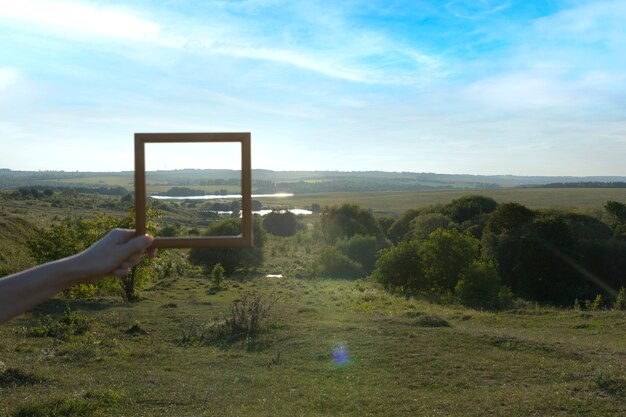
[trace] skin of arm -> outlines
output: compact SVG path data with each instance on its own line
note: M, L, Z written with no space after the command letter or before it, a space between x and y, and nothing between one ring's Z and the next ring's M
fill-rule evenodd
M73 285L81 283L93 283L108 275L124 276L128 274L132 266L139 262L144 251L152 258L155 254L154 250L148 249L154 239L147 235L137 236L134 230L124 229L114 229L82 253L38 266L0 279L0 323L5 322L23 312L27 311L61 291Z

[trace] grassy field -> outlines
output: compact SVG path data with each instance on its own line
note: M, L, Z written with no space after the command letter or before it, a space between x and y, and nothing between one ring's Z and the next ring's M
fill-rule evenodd
M418 208L433 204L444 204L468 194L478 194L490 197L501 203L506 202L516 202L531 208L544 208L590 210L601 209L603 203L609 200L626 202L626 189L575 189L518 188L514 189L484 190L447 190L343 193L305 194L278 200L258 199L265 205L284 204L299 208L316 203L323 207L329 205L333 205L349 202L371 209L378 214L384 214L397 215L411 208Z
M217 290L203 273L186 272L158 282L141 293L142 301L125 305L117 297L85 301L50 300L33 311L0 326L0 416L397 416L626 416L626 311L582 311L544 307L522 302L503 312L485 312L391 295L372 282L299 278L314 253L303 235L285 239L270 237L266 247L266 264L256 274L227 281L225 287ZM89 214L120 198L93 196L62 200L67 207L52 207L52 200L3 200L0 209L1 251L58 217L70 214ZM356 203L380 213L400 213L408 208L449 201L467 193L460 190L406 193L356 193L298 196L288 200L295 205ZM481 191L499 201L517 201L532 207L560 207L548 204L548 196L591 211L610 199L625 201L621 190L518 190ZM243 299L246 293L257 293L265 306L272 305L270 319L259 337L233 341L211 336L231 311L233 301ZM282 274L284 278L266 278L268 273Z
M365 281L298 280L288 276L281 278L256 278L228 282L225 290L215 291L205 278L184 278L164 283L144 293L144 301L129 305L107 300L92 302L70 302L70 307L89 321L87 332L66 339L27 336L46 313L62 317L63 303L54 300L0 328L0 365L6 370L0 374L0 415L53 415L27 413L65 409L69 415L142 416L430 416L622 416L626 411L626 313L613 311L583 312L525 306L508 312L490 313L436 305L389 295ZM276 295L270 327L257 339L223 346L201 343L198 330L228 314L230 303L245 291Z

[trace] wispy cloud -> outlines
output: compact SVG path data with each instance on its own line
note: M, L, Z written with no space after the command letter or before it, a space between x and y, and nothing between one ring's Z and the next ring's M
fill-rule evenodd
M508 1L496 0L450 0L445 5L445 9L457 18L468 19L475 19L482 18L497 13L510 7L512 2Z
M76 31L110 38L139 40L152 39L159 35L160 26L153 22L141 18L126 10L109 6L101 6L89 3L62 1L30 0L0 0L0 18L16 19L33 23L64 31Z

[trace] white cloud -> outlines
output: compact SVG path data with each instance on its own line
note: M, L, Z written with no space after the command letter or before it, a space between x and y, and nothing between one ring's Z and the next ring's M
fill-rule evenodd
M144 40L158 37L160 30L160 26L153 22L140 18L125 10L88 3L82 3L63 1L22 0L0 0L0 18L17 19L68 31L77 31L110 38Z
M8 88L18 82L20 78L20 73L17 69L9 67L0 67L0 92Z

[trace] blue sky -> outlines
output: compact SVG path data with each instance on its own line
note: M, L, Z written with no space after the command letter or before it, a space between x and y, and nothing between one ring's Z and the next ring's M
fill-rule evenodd
M253 167L280 170L377 170L452 173L535 175L626 175L626 1L451 0L447 1L338 1L260 0L80 1L0 0L0 168L116 171L133 169L133 132L251 131L253 140ZM173 155L168 168L201 167L202 161ZM213 168L234 166L227 158L207 159Z

